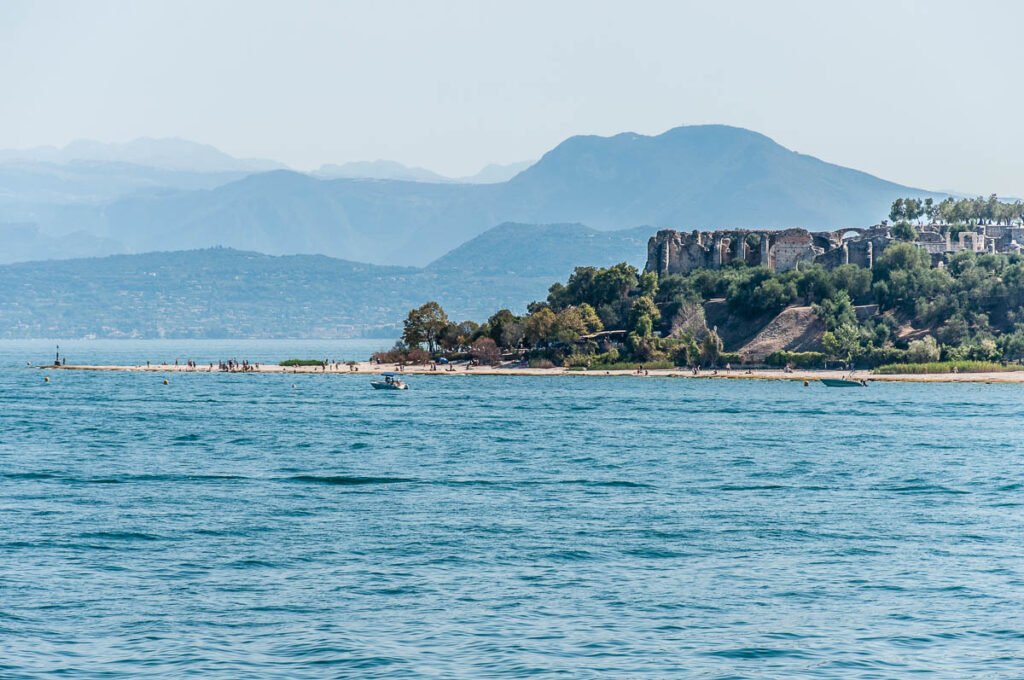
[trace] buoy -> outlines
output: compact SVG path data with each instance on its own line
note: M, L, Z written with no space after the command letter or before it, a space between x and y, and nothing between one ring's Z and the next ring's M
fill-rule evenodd
M50 378L49 377L45 377L44 380L44 382L49 382L50 380Z
M27 362L27 366L31 366L31 362L29 362L31 361Z
M169 385L169 381L166 379L164 379L163 382L164 385Z
M296 388L296 384L294 383L290 386L292 386L292 388Z
M808 381L804 381L803 385L806 387L807 386L809 386L809 382Z

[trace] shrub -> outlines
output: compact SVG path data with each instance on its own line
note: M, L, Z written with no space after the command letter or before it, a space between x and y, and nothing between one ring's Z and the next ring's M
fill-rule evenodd
M620 362L608 364L603 364L593 363L588 369L592 371L601 371L614 370L618 371L625 370L635 370L638 365L643 365L645 369L651 370L658 369L669 369L676 368L671 361L657 361L651 362L637 361L635 362ZM582 370L582 367L574 367L569 370Z
M406 360L415 364L425 364L431 359L432 355L428 352L418 347L409 349L406 355Z
M906 354L907 360L912 363L926 363L937 362L940 357L940 349L934 337L929 335L920 340L916 340L909 343Z
M482 364L489 365L498 363L500 360L500 353L494 340L488 337L481 337L474 341L470 346L470 352L471 356Z
M994 362L980 361L947 361L943 362L913 363L909 364L887 364L874 369L874 374L939 374L950 373L955 366L959 372L966 373L1002 372L1019 370L1018 366L1009 366Z
M800 368L819 368L823 366L827 357L824 353L816 352L792 352L780 350L768 354L765 360L766 365L782 367L788 365Z
M304 359L295 359L293 358L280 362L280 366L288 367L301 366L320 366L323 364L323 360Z
M865 352L861 358L868 366L877 366L889 364L905 363L907 360L906 351L893 347L873 347Z
M548 359L539 358L537 359L530 359L527 365L531 368L544 369L548 369L555 368L554 363Z
M566 357L563 365L569 367L586 367L592 363L593 355L589 354L576 353L574 352Z

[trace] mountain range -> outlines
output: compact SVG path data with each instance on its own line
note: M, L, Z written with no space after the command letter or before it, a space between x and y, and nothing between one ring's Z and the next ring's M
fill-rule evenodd
M507 181L523 170L532 165L534 161L527 161L505 164L488 164L473 176L449 177L421 167L411 167L394 161L384 160L353 162L341 164L325 164L311 174L316 177L324 179L348 178L353 179L382 179L436 183L457 183L480 184L497 183Z
M496 309L509 308L521 313L529 301L545 298L550 283L565 278L575 265L607 266L625 260L642 267L648 229L600 232L575 224L539 225L500 224L424 268L371 265L315 255L275 256L224 248L20 263L0 266L0 337L351 337L369 333L395 337L407 311L429 299L439 301L455 320L485 318ZM494 253L517 253L531 242L541 247L526 267L514 269L496 265ZM572 250L547 246L572 242Z
M187 170L197 172L257 172L285 168L284 164L277 161L262 159L238 159L211 146L177 138L159 138L143 137L124 143L107 143L90 140L76 140L63 147L47 146L0 150L0 164L13 161L67 164L78 162L125 163L133 165L170 170Z
M237 177L211 161L189 175L186 171L118 165L134 154L106 154L115 159L48 167L60 177L34 175L17 167L0 173L0 222L35 224L43 235L66 237L58 257L79 255L76 231L114 245L111 253L228 246L274 254L314 253L370 263L422 266L496 224L508 221L536 224L578 222L597 229L618 229L644 225L689 229L701 227L800 227L824 229L873 224L887 214L889 203L899 195L934 195L785 149L761 134L734 127L712 125L675 128L655 137L626 133L611 137L577 136L565 141L507 181L487 184L356 178L329 179L280 169ZM212 157L206 147L198 148L194 157ZM104 180L89 174L94 168Z

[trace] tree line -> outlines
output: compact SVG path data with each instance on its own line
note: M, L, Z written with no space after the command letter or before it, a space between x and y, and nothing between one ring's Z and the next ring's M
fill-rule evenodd
M1000 201L995 193L986 197L956 199L949 197L937 202L932 198L898 198L892 203L888 219L893 223L920 221L924 217L930 224L949 225L1024 224L1024 205L1021 201L1009 202Z

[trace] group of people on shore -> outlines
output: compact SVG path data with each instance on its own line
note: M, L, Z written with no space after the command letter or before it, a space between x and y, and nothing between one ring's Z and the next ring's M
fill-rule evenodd
M216 370L227 372L249 372L258 371L260 367L259 362L250 362L246 360L241 361L234 359L222 360L218 362ZM193 360L186 360L184 363L185 370L190 372L204 370L199 367L197 362ZM214 365L211 361L205 369L208 372L214 372ZM179 359L175 359L173 365L177 367L183 366ZM146 361L146 367L150 368L152 365L150 361ZM160 365L169 366L166 361Z
M217 370L229 372L249 372L258 371L260 366L258 362L254 363L250 363L247 359L240 362L236 359L230 359L228 360L220 360Z
M355 362L346 362L343 360L325 360L320 363L320 368L323 372L334 371L339 371L346 366L349 372L358 372L358 367Z

